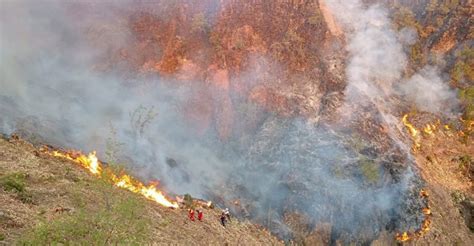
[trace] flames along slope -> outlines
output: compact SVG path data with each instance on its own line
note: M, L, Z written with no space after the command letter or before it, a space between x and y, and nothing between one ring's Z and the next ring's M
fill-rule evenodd
M395 239L399 242L405 242L422 237L423 236L427 233L429 232L431 224L431 210L428 204L427 207L423 208L422 211L425 217L420 226L416 231L412 232L406 231L401 233L397 233L395 237ZM421 188L420 192L420 196L428 201L429 195L427 191Z
M399 242L405 242L419 238L426 234L430 230L431 222L431 210L429 206L429 195L427 191L421 188L420 193L420 197L426 199L427 206L421 210L425 216L420 226L420 227L413 232L406 231L401 233L396 233L395 239ZM434 132L440 124L439 119L436 124L427 124L421 131L417 129L414 125L409 122L407 113L402 118L402 122L408 131L413 141L413 145L412 150L415 152L421 148L421 132L429 136L434 134ZM449 130L449 126L445 125L445 130Z
M127 174L122 174L118 175L113 172L113 170L103 165L98 159L95 151L86 155L78 151L67 151L53 150L47 147L42 147L41 151L49 155L66 159L71 161L81 166L95 176L99 177L103 177L114 185L121 188L141 195L163 206L171 208L179 208L178 203L167 198L163 192L157 189L156 184L145 185L138 180Z
M141 195L163 206L173 208L179 208L178 203L167 198L162 191L158 190L155 184L145 185L141 182L127 174L116 175L110 168L103 165L98 159L95 151L86 155L79 151L67 151L53 150L48 147L42 147L41 151L49 155L66 159L71 161L81 166L97 177L104 177L116 186ZM429 136L434 134L441 124L439 120L434 124L427 124L421 131L408 121L408 113L402 117L402 122L412 137L413 143L412 151L417 151L421 146L421 132ZM431 210L428 204L422 211L425 217L419 228L413 232L406 231L401 233L396 234L395 239L399 242L405 242L422 237L430 230L431 220ZM420 196L428 201L429 195L427 191L423 189L420 192ZM443 126L447 132L451 129L447 124ZM472 123L467 126L473 127Z
M419 238L426 234L430 230L431 222L431 210L429 206L429 195L427 191L422 189L419 196L427 200L426 201L427 207L423 208L422 211L425 216L419 228L413 232L406 231L401 233L397 233L395 238L399 242L405 242ZM413 143L412 150L415 152L421 148L422 133L426 136L431 136L435 135L436 131L440 129L441 123L439 119L434 123L429 123L424 126L422 130L417 129L413 124L409 122L407 113L402 118L402 122L408 131L412 139ZM465 126L465 131L471 131L472 129L473 122L461 119ZM451 127L448 125L444 125L444 129L448 135L451 135ZM462 130L458 132L458 136L462 136L466 134Z

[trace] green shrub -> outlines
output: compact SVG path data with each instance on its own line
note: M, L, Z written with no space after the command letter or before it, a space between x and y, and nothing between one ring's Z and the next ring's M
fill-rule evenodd
M14 173L10 174L4 175L0 177L0 186L6 191L12 191L20 193L25 191L25 189L26 183L25 185L26 178L26 174L22 173Z
M458 61L455 65L451 73L451 76L453 80L457 81L461 81L465 78L469 80L473 80L474 78L474 71L471 65L463 61Z
M189 208L193 208L193 199L191 195L189 194L185 194L184 197L184 203L185 207Z
M474 120L474 86L472 86L465 89L459 91L459 97L462 102L464 105L464 113L463 118L467 120Z
M34 200L33 201L33 196L29 193L25 192L21 192L17 194L17 199L21 201L22 203L31 204L36 204Z

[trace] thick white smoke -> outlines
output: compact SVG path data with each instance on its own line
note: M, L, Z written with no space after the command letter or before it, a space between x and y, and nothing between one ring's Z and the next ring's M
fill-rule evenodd
M116 70L102 72L95 67L103 61L99 59L106 52L113 51L128 41L128 28L121 25L125 16L121 16L122 10L134 7L130 3L121 1L102 4L87 3L74 6L75 2L49 1L39 4L32 1L15 1L2 3L1 28L1 72L0 89L1 129L3 133L9 134L16 130L26 130L40 136L41 140L61 147L80 149L86 151L97 150L101 157L105 157L106 147L105 142L111 135L111 125L116 131L115 142L122 143L120 151L123 156L131 157L135 163L128 164L141 176L152 179L160 179L171 191L182 194L188 192L198 196L204 196L202 183L212 185L220 182L219 167L227 167L207 148L200 144L184 120L179 108L196 88L180 88L158 78L140 79L122 77L124 71ZM152 123L147 126L146 135L140 135L130 115L142 106L148 109L154 107L157 115ZM167 158L174 158L181 162L180 169L170 167L167 163ZM134 119L145 118L144 114ZM76 13L77 7L83 7ZM153 86L144 88L144 84Z
M415 105L421 110L436 114L451 113L456 107L456 94L439 75L439 71L434 67L425 67L418 73L407 79L404 72L407 66L407 57L402 46L413 44L417 38L415 30L405 28L397 32L394 27L385 8L381 5L365 6L361 0L349 0L345 1L327 0L327 4L339 21L345 27L348 41L349 62L346 73L348 83L346 91L348 105L366 100L381 106L381 110L389 113L395 105L391 105L390 98L397 95L404 100Z
M408 79L400 83L399 88L400 88L399 93L411 102L415 103L418 109L435 114L445 113L448 114L452 114L458 105L458 100L455 93L443 80L438 71L435 67L424 67L424 68Z

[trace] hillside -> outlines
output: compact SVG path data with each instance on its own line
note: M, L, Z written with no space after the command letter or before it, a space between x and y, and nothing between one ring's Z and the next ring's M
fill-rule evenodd
M69 161L39 153L37 149L30 144L21 140L10 140L0 139L0 245L22 244L33 245L43 245L60 243L97 244L115 244L196 245L281 245L282 243L267 231L246 221L232 220L225 229L219 222L220 209L205 209L203 222L191 222L187 217L187 210L165 208L135 194L115 187L93 176L77 165Z
M161 242L173 244L277 244L283 242L299 245L469 245L473 242L474 190L474 33L472 0L219 0L49 1L39 4L32 0L0 1L0 135L20 137L1 141L0 154L1 203L2 232L5 243L42 242L47 239L113 244L120 241L142 244ZM121 183L124 171L144 183L153 183L167 194L189 195L214 202L216 206L229 208L241 221L225 229L218 223L219 209L206 211L208 221L191 224L186 218L186 209L167 209L112 185L134 190ZM109 168L103 172L87 167L93 176L71 163L34 148L44 144L60 149L93 152ZM97 228L97 234L86 235Z
M165 208L138 195L115 187L105 181L93 176L72 162L45 154L26 141L14 139L0 139L0 245L21 244L42 244L76 242L82 244L91 243L102 244L130 243L167 245L171 244L190 245L280 245L284 243L273 236L266 230L247 221L234 220L224 229L219 222L220 209L204 209L205 217L203 222L191 222L187 217L187 210ZM459 139L454 136L455 132L444 130L436 130L432 135L424 134L421 147L416 153L417 163L422 175L426 182L425 188L429 195L429 205L431 209L432 219L429 232L414 241L410 241L407 245L467 245L474 240L474 204L472 186L472 160L464 159L474 152L473 146L458 144ZM304 242L311 245L328 245L330 236L329 231L323 227L309 234L302 233L303 239L297 237L293 243ZM394 234L384 232L370 245L396 245Z
M461 131L454 131L448 126L441 126L437 123L432 124L433 128L430 131L423 122L424 117L415 116L413 126L418 132L417 136L413 138L414 145L413 150L417 165L416 168L423 178L425 189L429 197L430 218L429 231L420 238L406 243L409 245L470 245L474 240L474 197L473 182L474 174L472 157L474 153L474 146L471 141L465 142L465 133ZM419 146L414 146L417 141Z

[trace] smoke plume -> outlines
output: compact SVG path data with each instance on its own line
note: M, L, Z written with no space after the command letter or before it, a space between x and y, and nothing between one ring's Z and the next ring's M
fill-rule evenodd
M416 226L417 216L407 217L407 210L421 205L407 203L406 198L417 181L409 164L413 163L408 148L400 136L394 97L414 102L421 110L436 113L446 112L445 102L455 97L443 82L435 68L426 68L408 79L403 76L408 62L402 44L412 42L413 37L403 33L404 39L393 29L387 11L381 5L365 6L358 0L325 1L338 21L345 29L348 57L346 73L347 83L341 121L333 124L315 124L304 118L284 117L268 110L235 92L212 87L205 81L177 82L170 78L157 76L129 76L129 70L120 66L103 69L105 55L116 53L132 39L126 15L133 5L119 1L100 4L56 1L2 1L0 12L1 51L0 104L0 132L7 134L22 130L30 138L58 146L88 151L97 150L102 159L109 157L111 162L123 162L137 175L145 179L157 179L172 193L190 195L217 200L222 206L239 199L243 207L232 207L235 212L265 224L282 236L291 235L291 230L282 224L290 213L301 213L311 218L312 225L322 222L332 222L335 234L346 235L346 240L371 240L385 229L400 230ZM233 125L216 122L234 130L224 141L221 136L223 130L218 127L199 133L198 126L189 123L189 113L185 106L194 98L212 101L210 108L192 109L191 116L207 121L211 112L228 116L230 105L237 109L231 114L239 121ZM368 121L390 127L389 138L380 142L358 133L355 127L342 121L353 120L368 108L370 115ZM260 76L256 71L246 71L240 79L245 80ZM245 125L256 125L251 130ZM248 81L248 87L257 85Z

